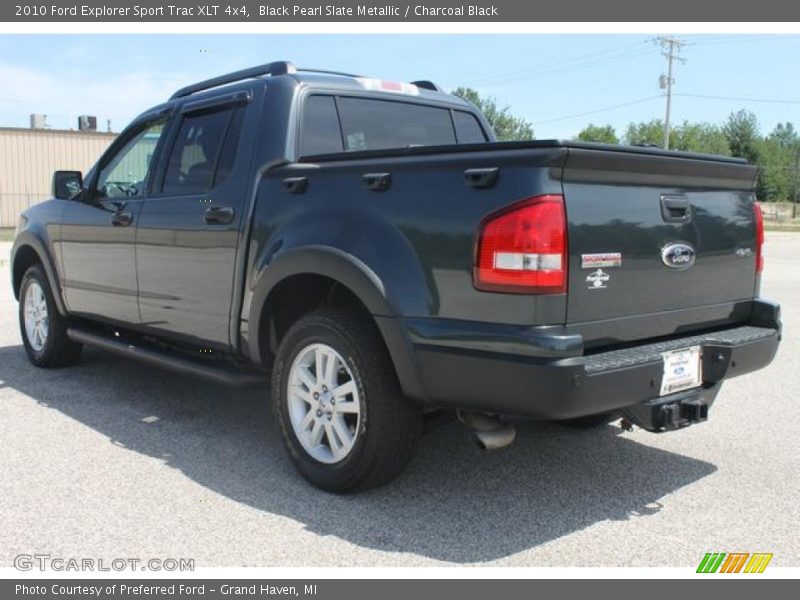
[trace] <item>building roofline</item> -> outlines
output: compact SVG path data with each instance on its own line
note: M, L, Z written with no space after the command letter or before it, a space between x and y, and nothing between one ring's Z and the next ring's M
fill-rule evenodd
M95 131L85 131L70 129L35 128L25 127L14 127L0 126L0 132L25 133L44 134L49 133L81 135L100 136L117 136L119 132Z

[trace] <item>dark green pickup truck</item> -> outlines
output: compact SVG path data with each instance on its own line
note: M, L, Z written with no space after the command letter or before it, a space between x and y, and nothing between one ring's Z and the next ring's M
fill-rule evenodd
M430 81L401 83L295 67L278 61L189 86L134 120L88 173L56 172L53 197L22 214L12 257L14 290L20 300L20 322L26 350L35 366L50 367L73 363L84 344L227 385L262 385L270 394L292 461L311 482L330 491L344 491L380 485L397 475L411 455L427 414L454 409L486 448L504 447L515 437L508 415L594 425L618 417L651 431L674 430L705 419L724 379L759 369L773 360L780 338L779 307L759 298L764 228L753 193L756 169L737 159L561 141L497 143L484 117L469 103L444 93Z

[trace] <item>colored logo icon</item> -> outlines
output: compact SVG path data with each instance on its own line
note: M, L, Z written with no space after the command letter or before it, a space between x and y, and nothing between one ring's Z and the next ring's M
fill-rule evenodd
M696 570L697 573L763 573L773 556L773 553L706 553Z

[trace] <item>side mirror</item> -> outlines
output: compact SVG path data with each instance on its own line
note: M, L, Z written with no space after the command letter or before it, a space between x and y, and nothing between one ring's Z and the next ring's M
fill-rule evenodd
M57 171L53 174L52 183L52 193L55 198L68 200L76 196L81 190L83 186L83 177L81 171Z

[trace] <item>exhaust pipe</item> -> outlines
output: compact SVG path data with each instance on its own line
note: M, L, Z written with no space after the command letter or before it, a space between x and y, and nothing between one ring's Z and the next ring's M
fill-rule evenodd
M515 428L510 424L495 416L484 413L471 412L467 412L459 410L457 413L459 421L472 429L478 444L483 450L494 450L506 447L514 441L516 434Z

